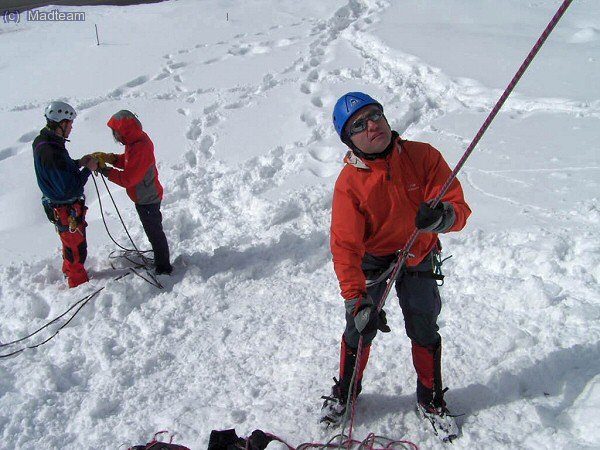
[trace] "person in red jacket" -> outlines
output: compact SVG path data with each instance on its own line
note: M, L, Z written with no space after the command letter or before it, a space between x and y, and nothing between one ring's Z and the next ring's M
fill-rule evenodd
M169 248L162 224L162 217L160 206L163 196L163 188L159 180L154 153L154 145L150 138L142 129L142 125L135 114L127 110L121 110L114 114L110 119L107 124L112 131L115 140L125 146L124 154L117 155L110 153L97 152L92 155L97 159L103 174L111 181L125 188L128 195L134 203L144 229L154 253L155 270L156 274L170 274L172 270L169 253ZM106 163L111 164L113 168L107 167Z
M441 376L441 338L438 332L437 318L441 308L441 301L433 268L434 257L439 248L438 234L462 230L471 211L464 199L460 183L456 179L436 207L430 207L431 201L438 196L451 171L440 152L429 144L404 140L390 128L380 103L362 92L351 92L342 96L335 105L333 116L334 126L341 139L350 149L345 158L345 164L336 182L333 197L330 243L335 271L345 303L346 327L342 337L339 374L330 396L325 396L320 419L325 426L338 425L343 418L348 400L352 398L350 382L355 368L359 340L362 335L363 348L356 372L358 393L362 387L362 377L369 357L370 345L378 331L389 332L383 309L377 312L391 269L397 259L397 252L403 248L416 228L420 231L395 286L404 318L406 332L412 343L412 357L417 376L417 403L421 413L447 415Z

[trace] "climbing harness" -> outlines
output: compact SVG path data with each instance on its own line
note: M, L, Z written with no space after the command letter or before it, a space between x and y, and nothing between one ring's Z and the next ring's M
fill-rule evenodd
M78 232L82 234L80 227L85 221L85 215L88 208L85 205L85 197L81 197L69 203L54 204L46 197L42 197L42 204L48 220L55 226L57 233L69 232L72 233Z

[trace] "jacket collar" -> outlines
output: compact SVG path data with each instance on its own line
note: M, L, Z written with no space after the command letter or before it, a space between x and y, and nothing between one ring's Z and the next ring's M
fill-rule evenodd
M359 169L366 170L370 170L370 167L365 164L362 160L351 151L348 151L345 156L344 159L344 163L355 167Z
M358 169L367 170L371 170L370 165L377 164L378 161L384 161L391 156L391 152L387 154L385 158L373 159L367 160L359 157L352 151L348 151L344 158L344 163L355 167ZM399 155L402 151L401 143L402 139L395 133L395 139L393 143L393 147L392 151L398 151Z
M66 140L64 137L58 135L52 130L47 127L45 127L40 131L40 135L46 140L51 143L53 143L59 145L64 148Z

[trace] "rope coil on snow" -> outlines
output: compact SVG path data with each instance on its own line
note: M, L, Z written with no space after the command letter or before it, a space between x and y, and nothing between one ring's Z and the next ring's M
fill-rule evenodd
M133 274L141 278L145 281L160 289L164 289L162 285L153 274L150 273L149 268L155 260L144 255L149 253L153 250L139 250L132 238L118 208L106 181L104 175L100 174L105 187L108 194L116 211L120 221L134 249L127 248L116 241L110 232L105 217L101 198L96 180L92 177L96 191L103 223L109 237L115 245L121 249L121 251L115 250L108 255L110 260L122 258L134 265L131 267L127 267ZM146 270L146 276L141 275L137 269L142 269ZM112 263L111 261L111 268L118 269Z
M398 440L376 435L372 432L362 441L354 440L343 434L337 434L325 443L302 443L295 448L277 436L267 433L267 436L287 446L289 450L298 450L317 449L322 450L339 447L341 445L353 450L397 450L401 449L418 450L418 446L412 442L407 440ZM339 439L339 443L333 442Z

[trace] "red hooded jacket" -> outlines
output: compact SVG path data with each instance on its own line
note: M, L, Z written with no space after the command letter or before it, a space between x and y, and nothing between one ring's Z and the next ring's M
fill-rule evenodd
M439 151L430 145L418 142L404 141L398 138L392 151L385 159L362 160L349 151L345 159L346 164L337 179L333 196L331 234L330 242L335 271L339 281L342 296L347 300L366 295L366 280L361 268L362 257L367 253L377 256L388 256L402 249L415 229L415 217L420 203L435 198L452 172ZM460 183L456 178L441 201L452 203L457 218L449 231L459 231L464 227L471 211L464 199ZM420 232L410 251L413 256L407 260L407 266L417 266L431 251L437 243L437 233Z
M118 112L106 123L110 128L118 133L125 147L125 153L117 157L116 167L123 170L111 170L108 176L109 180L125 188L129 197L137 204L148 204L159 203L163 196L163 188L159 181L154 152L154 145L150 138L142 129L141 125L135 116L119 117Z

